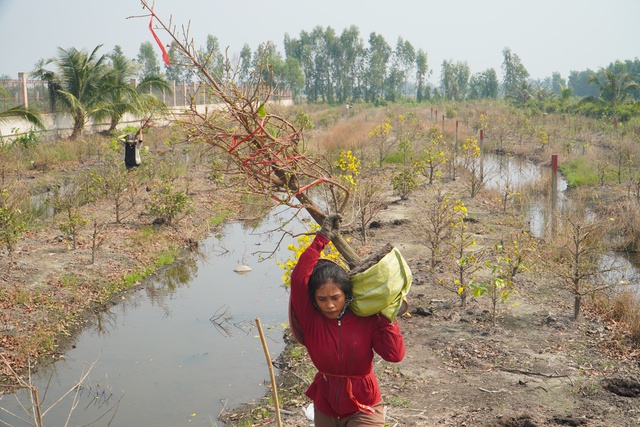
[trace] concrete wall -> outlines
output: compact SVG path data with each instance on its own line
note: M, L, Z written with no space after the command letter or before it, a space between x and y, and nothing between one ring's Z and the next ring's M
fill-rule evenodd
M28 134L32 129L40 140L47 140L67 137L71 135L73 128L73 122L70 115L65 113L49 113L42 115L42 120L45 126L45 130L41 130L37 129L27 121L22 120L12 119L5 121L0 121L0 140L4 142L11 142L17 137ZM183 115L188 106L182 106L169 108L169 113L164 117L153 117L155 125L162 126L167 125L176 120L179 115ZM90 121L84 126L83 135L91 134L107 130L110 124L109 121L101 123L96 123ZM140 127L140 118L134 116L130 114L126 114L118 125L118 130L129 126ZM217 109L222 108L223 104L209 104L196 106L198 112L203 112L207 109ZM288 106L294 103L290 100L279 101L279 105L283 105Z

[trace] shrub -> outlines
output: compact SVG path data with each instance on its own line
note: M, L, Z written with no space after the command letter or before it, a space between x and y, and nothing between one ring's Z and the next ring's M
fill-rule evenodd
M410 193L417 187L418 183L417 183L415 171L411 169L403 169L399 174L395 175L392 179L392 185L394 192L400 196L401 200L407 200Z
M147 207L150 213L158 218L163 220L170 224L172 224L178 215L189 213L193 208L185 191L174 190L173 186L169 183L165 183L161 187L152 194L152 200Z

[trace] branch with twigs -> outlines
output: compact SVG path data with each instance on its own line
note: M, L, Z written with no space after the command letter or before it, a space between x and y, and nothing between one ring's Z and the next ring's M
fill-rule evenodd
M168 25L153 12L153 7L145 0L140 1L149 14L145 17L151 17L157 28L169 36L172 44L186 62L196 73L213 104L203 109L193 104L177 122L184 128L191 140L210 144L224 154L232 167L226 172L240 176L245 191L271 199L274 206L283 205L296 210L306 210L315 221L321 224L329 212L344 212L350 197L349 189L331 175L331 163L325 158L301 151L304 140L303 128L298 128L277 112L274 104L270 100L278 89L263 72L269 70L266 49L250 85L238 85L234 80L234 73L228 71L226 76L215 76L208 70L206 57L201 58L189 33L190 26L183 26L180 33L170 19ZM352 268L362 260L347 241L339 235L333 243ZM329 194L324 209L313 199L319 193Z

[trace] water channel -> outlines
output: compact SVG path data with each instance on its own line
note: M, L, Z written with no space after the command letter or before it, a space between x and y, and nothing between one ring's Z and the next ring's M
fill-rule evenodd
M56 363L34 375L33 382L39 389L45 426L64 426L71 411L69 426L87 425L102 416L93 426L220 426L218 416L221 411L264 396L269 372L255 319L260 318L271 357L275 359L284 347L282 332L287 320L288 291L282 287L282 272L273 259L262 261L259 253L272 251L281 235L271 236L265 231L274 229L278 216L268 219L255 229L236 223L229 224L219 237L212 236L203 243L204 256L192 258L168 269L145 283L143 288L123 298L121 303L100 314L78 338L75 347ZM7 411L23 418L27 417L17 400L28 407L29 399L26 393L1 396L0 425L27 426L32 424L11 415ZM242 276L233 271L240 264L250 265L252 271ZM276 254L278 260L287 259L285 240ZM87 372L83 386L62 397Z
M485 154L483 158L486 181L486 186L502 192L507 184L512 191L520 191L522 187L552 182L551 177L552 171L550 166L540 166L525 160L508 156ZM613 284L620 283L632 284L640 293L640 254L625 254L610 251L602 256L600 260L601 271L607 271L601 275L600 279L604 282ZM535 237L544 238L549 236L552 217L549 198L545 197L538 197L526 201L526 205L523 210L525 214L525 220L529 226L529 230ZM558 171L556 179L557 212L560 212L564 205L573 203L567 195L568 184ZM595 217L595 213L590 213Z

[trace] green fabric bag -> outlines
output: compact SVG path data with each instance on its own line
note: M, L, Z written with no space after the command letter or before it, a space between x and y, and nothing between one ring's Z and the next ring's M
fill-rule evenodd
M410 268L398 249L394 248L376 263L369 268L350 277L353 288L354 301L350 305L351 311L358 316L365 317L380 313L393 322L401 310L406 308L406 298L412 282L412 274Z

